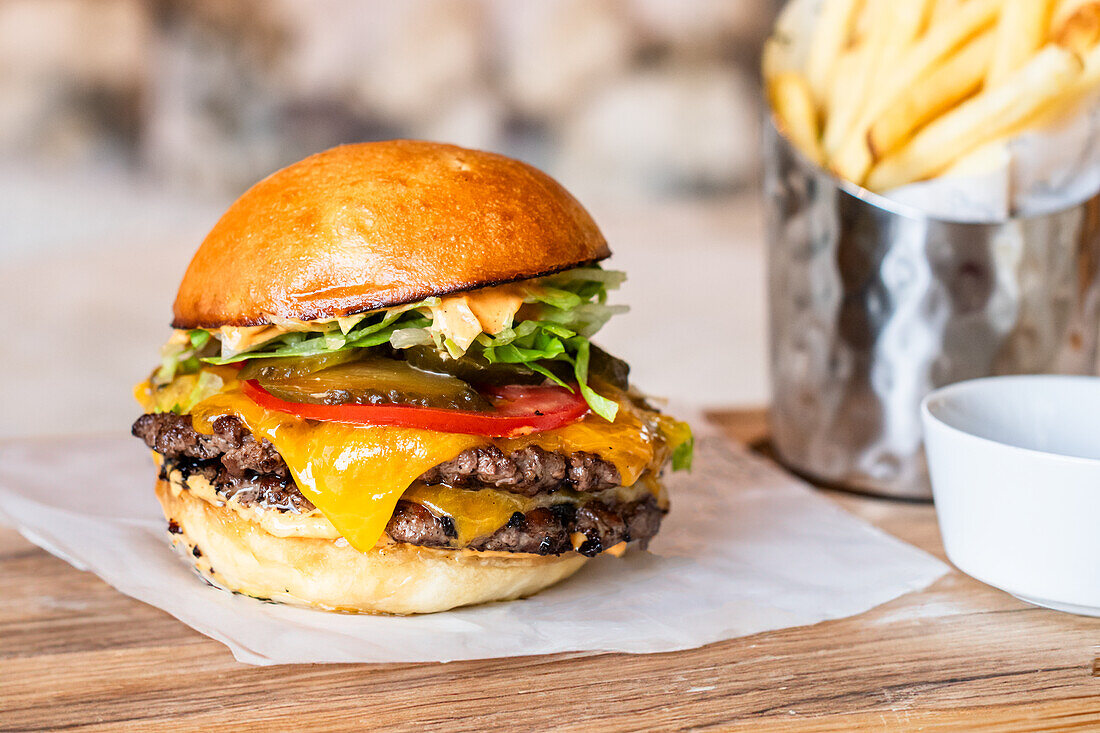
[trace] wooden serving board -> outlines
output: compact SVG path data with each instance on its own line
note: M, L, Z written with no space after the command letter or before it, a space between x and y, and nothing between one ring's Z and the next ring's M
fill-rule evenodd
M0 730L272 730L295 729L354 730L673 730L697 728L802 731L867 729L981 730L1100 729L1100 621L1034 608L953 571L925 591L906 596L855 617L732 640L689 651L650 655L548 656L419 665L304 665L261 668L237 664L227 649L154 608L117 593L92 574L80 572L29 543L11 529L0 529ZM932 506L828 493L840 505L889 532L942 558L943 553ZM761 410L711 415L733 437L759 446L766 442L766 423Z

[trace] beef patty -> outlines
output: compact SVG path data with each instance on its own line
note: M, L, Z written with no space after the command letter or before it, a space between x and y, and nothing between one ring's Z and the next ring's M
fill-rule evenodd
M481 551L497 551L555 555L574 550L591 557L622 542L638 541L643 548L657 532L664 514L651 494L631 502L593 498L580 505L565 501L523 513L515 512L505 524L487 535L475 539L465 548ZM206 479L223 499L233 498L243 506L258 506L279 511L304 513L315 509L289 476L274 474L234 476L224 464L214 459L167 458L162 465L160 477L167 481L171 472L180 471L184 484L191 475L199 475ZM400 499L387 526L387 533L394 541L435 548L459 548L454 521L449 517L436 515L420 504Z
M418 480L429 485L443 484L470 489L491 488L529 496L566 489L583 492L596 492L619 486L622 478L615 466L593 454L582 452L561 454L530 445L507 455L493 445L465 450L454 458L428 470ZM170 459L218 460L232 478L241 478L256 474L290 477L283 459L266 439L257 441L237 417L220 416L212 422L213 435L200 434L194 430L190 416L171 413L142 414L133 424L132 433L153 450Z

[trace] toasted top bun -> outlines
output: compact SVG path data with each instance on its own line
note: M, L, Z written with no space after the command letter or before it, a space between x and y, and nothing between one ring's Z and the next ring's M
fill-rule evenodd
M399 140L341 146L315 155L279 171L253 186L229 208L205 239L188 267L174 304L175 328L263 325L272 315L282 319L321 320L422 300L429 297L543 275L598 261L611 255L606 242L588 212L555 180L527 164L499 155L429 142Z

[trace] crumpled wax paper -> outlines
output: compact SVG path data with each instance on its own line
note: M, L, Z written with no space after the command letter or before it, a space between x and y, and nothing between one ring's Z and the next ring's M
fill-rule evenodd
M1100 106L1082 103L1080 113L1041 128L1025 131L1012 138L996 141L976 151L940 177L903 186L886 192L886 197L937 218L952 221L987 223L1004 222L1010 218L1039 216L1073 208L1100 192Z
M1065 210L1078 205L1100 192L1100 94L1092 94L1072 106L1073 114L1005 139L994 140L970 152L936 178L909 184L882 193L886 198L935 218L949 221L979 223L1001 223L1011 218L1039 216ZM767 60L770 71L805 69L812 32L822 0L789 0L777 21L775 36L785 42L773 46Z
M31 541L78 568L91 571L123 593L164 610L200 632L225 644L239 661L251 664L346 662L378 663L443 661L568 652L663 652L691 648L730 638L857 614L905 593L925 587L945 572L945 564L859 520L775 465L729 442L698 418L695 471L670 476L672 509L648 552L630 551L623 558L597 557L571 579L528 599L411 617L345 615L272 604L225 592L205 584L169 547L165 521L153 493L154 469L147 450L132 436L108 436L18 440L0 444L0 513Z

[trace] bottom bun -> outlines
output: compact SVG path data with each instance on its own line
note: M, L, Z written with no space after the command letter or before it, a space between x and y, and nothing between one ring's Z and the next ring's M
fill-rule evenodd
M155 490L171 528L173 543L202 575L221 588L266 600L345 612L397 614L431 613L460 606L527 597L568 577L581 568L587 558L576 553L544 557L528 554L482 553L471 551L434 549L399 543L378 546L368 552L360 552L341 540L274 536L231 510L214 505L160 479Z

